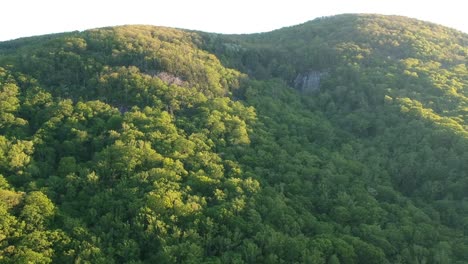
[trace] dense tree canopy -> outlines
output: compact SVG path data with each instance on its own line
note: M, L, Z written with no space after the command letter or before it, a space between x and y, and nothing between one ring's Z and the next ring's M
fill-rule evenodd
M267 33L248 35L223 35L147 26L125 26L26 38L0 43L0 263L441 263L468 263L468 35L445 27L401 17L369 15L342 15L324 18ZM296 84L309 74L320 76L318 88L302 89Z

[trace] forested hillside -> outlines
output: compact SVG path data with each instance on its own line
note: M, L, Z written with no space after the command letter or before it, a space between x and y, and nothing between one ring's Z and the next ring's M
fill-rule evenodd
M26 38L0 43L0 263L423 263L468 263L468 35L445 27L403 17L370 15L342 15L317 19L303 24L266 33L247 35L224 35L149 26L123 26Z

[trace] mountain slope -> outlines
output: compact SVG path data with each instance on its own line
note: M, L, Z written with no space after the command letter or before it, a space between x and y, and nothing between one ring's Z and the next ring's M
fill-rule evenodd
M0 43L0 263L74 263L466 263L468 258L467 222L468 154L467 112L468 56L468 35L441 26L401 17L370 15L343 15L314 20L304 24L267 33L248 35L222 35L147 26L126 26L35 37Z

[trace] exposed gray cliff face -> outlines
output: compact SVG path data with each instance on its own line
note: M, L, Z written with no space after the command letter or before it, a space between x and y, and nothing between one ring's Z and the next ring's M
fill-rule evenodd
M321 78L325 75L326 75L326 72L316 71L308 71L310 72L302 73L298 74L294 81L294 84L295 88L303 92L314 92L319 91Z

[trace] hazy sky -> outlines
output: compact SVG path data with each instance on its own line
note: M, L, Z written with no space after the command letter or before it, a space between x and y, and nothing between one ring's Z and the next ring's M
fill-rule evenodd
M126 24L147 24L183 28L222 33L243 33L262 32L297 24L319 17L345 13L368 13L393 14L407 16L433 22L458 29L468 33L468 2L464 0L446 0L442 1L428 0L326 0L319 1L309 0L238 0L234 1L208 0L102 0L3 0L0 6L1 10L0 21L0 41L27 36Z

